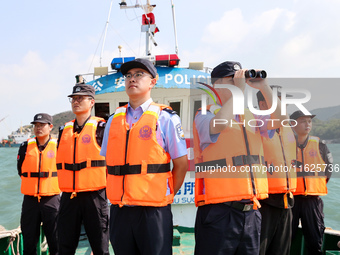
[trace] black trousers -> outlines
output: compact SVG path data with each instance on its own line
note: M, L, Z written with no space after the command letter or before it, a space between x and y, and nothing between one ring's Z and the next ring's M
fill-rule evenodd
M261 225L261 213L257 210L247 211L247 212L236 209L222 203L220 204L211 204L198 207L195 226L195 242L196 240L195 251L195 255L230 255L234 254L245 255L255 255L259 253Z
M21 228L23 237L24 251L24 255L37 255L37 246L39 239L40 233L40 229L41 221L43 224L43 230L45 234L49 248L50 255L58 254L57 226L57 221L60 202L60 195L48 196L42 196L39 203L37 197L25 195L23 201L22 205L21 220Z
M126 206L120 207L116 205L111 205L110 212L110 239L115 255L172 255L173 225L172 214L170 205L163 207L135 206L130 207Z
M292 213L291 209L278 208L267 204L263 202L259 210L262 216L261 234L260 241L260 255L289 255L290 251L292 231Z
M318 196L294 196L295 200L295 204L292 210L293 214L292 229L292 240L294 240L299 222L301 218L302 230L304 237L306 247L309 255L322 254L322 245L324 230L325 230L323 208L323 203L322 199Z
M109 210L107 200L105 188L97 191L78 192L76 197L70 199L71 193L65 192L62 193L59 216L58 225L59 250L61 255L67 254L68 255L75 254L78 245L82 223L83 223L90 245L94 255L109 254L108 247L109 246L108 211Z

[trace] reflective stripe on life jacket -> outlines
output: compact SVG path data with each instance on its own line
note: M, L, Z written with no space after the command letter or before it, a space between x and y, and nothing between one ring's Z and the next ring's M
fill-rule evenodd
M40 152L38 148L36 138L28 139L28 143L25 158L22 165L21 186L21 192L26 195L37 196L50 196L55 195L60 193L58 182L56 164L56 151L57 140L52 138L49 141L47 145L44 150Z
M99 155L101 147L97 144L96 137L96 130L99 121L104 121L104 119L96 117L91 117L86 123L80 134L73 132L74 120L70 122L66 123L59 143L57 159L57 164L59 183L60 189L64 192L77 192L98 190L106 187L106 175L105 158Z
M309 139L305 148L302 149L298 147L297 154L297 190L292 194L297 195L326 195L327 191L325 171L326 167L325 161L322 159L319 148L319 137L309 136Z
M108 172L108 176L107 195L112 204L117 204L121 206L126 205L155 206L159 207L172 203L174 195L172 174L170 170L170 155L159 144L156 138L157 122L162 109L168 106L151 103L147 110L143 113L139 120L129 130L129 125L126 121L126 116L127 104L123 107L117 108L111 122L107 147L108 152L106 157ZM166 195L168 184L170 188L170 194Z
M291 163L294 163L296 159L296 140L293 132L291 127L281 127L277 133L276 131L274 135L271 139L267 137L262 137L264 153L267 169L268 184L269 194L284 193L296 190L296 174L294 165Z
M263 170L264 160L261 136L259 130L252 128L248 124L243 125L255 117L246 109L244 120L242 115L240 122L233 120L234 124L220 133L216 143L212 143L202 151L196 146L200 146L198 134L195 124L193 132L194 136L194 149L195 153L199 152L201 155L195 155L195 168L196 172L195 185L195 200L196 206L233 201L238 201L244 199L250 199L257 202L257 199L263 199L268 197L268 186L266 174ZM207 109L210 110L210 105Z

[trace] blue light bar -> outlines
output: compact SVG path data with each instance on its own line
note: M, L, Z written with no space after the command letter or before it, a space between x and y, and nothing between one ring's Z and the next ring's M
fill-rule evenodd
M121 57L119 58L113 58L112 62L111 63L111 68L115 70L119 70L120 69L122 64L127 62L132 61L136 58L134 57L127 57L121 58Z

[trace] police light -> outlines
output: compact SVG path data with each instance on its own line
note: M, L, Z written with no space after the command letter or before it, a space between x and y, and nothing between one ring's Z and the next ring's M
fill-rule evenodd
M168 54L166 55L156 55L155 58L155 65L158 66L164 66L171 67L176 66L178 65L180 60L177 54Z
M115 70L119 70L121 68L122 64L133 60L136 58L134 57L123 57L125 58L119 57L121 58L113 58L112 62L111 63L111 68Z

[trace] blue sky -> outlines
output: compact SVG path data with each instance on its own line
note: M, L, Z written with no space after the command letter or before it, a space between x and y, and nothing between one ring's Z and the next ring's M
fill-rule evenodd
M179 50L182 66L187 66L189 62L202 61L210 68L226 60L239 60L245 68L264 68L270 77L283 78L311 78L339 77L340 63L340 17L338 13L340 2L336 0L303 0L271 1L267 0L251 1L232 1L174 0L176 16ZM1 33L0 52L0 74L1 82L0 119L9 116L0 125L0 139L23 124L28 124L36 113L43 112L54 114L71 109L67 97L75 82L75 74L92 72L94 66L99 66L99 57L101 49L101 39L108 14L111 1L70 0L49 1L37 0L35 1L3 1L0 13L0 29ZM118 57L118 45L123 45L123 56L144 55L144 37L140 32L141 10L119 10L118 0L113 2L109 27L102 61L103 65L109 65L113 57ZM159 46L153 50L155 54L174 53L174 41L170 0L153 0L157 6L154 11L157 25L161 31L155 38ZM311 109L321 107L340 105L338 98L340 84L326 83L322 84L301 84L301 87L310 89L312 96ZM136 4L135 0L127 0L128 4Z

